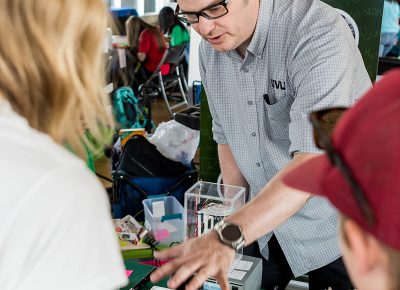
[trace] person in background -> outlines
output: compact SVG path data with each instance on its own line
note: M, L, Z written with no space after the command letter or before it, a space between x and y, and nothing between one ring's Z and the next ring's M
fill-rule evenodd
M127 20L125 24L127 37L127 41L129 49L136 58L139 46L139 39L140 35L146 27L146 23L143 20L136 16L130 16Z
M126 36L127 36L128 49L126 51L126 55L128 78L128 82L129 86L134 90L135 95L138 95L138 90L139 86L147 80L148 76L142 68L141 70L141 63L137 57L139 46L139 39L141 34L145 28L146 22L136 16L130 16L125 23ZM119 78L119 62L116 63L117 70L117 74L113 74Z
M185 26L174 13L173 9L167 6L161 9L159 13L159 22L160 28L163 34L170 38L169 43L170 46L177 46L181 45L186 44L185 51L185 57L183 61L183 65L184 73L187 80L188 78L188 74L189 52L189 44L190 40L189 33Z
M305 274L309 275L309 290L323 290L330 287L336 290L347 290L353 288L342 260L339 245L336 238L338 213L328 201L311 193L299 193L283 184L281 177L287 170L322 152L312 143L312 129L308 120L308 113L319 108L338 106L350 106L371 86L371 82L349 26L336 9L319 0L285 0L279 1L257 0L177 0L177 16L188 23L203 37L199 50L200 73L213 120L213 137L217 144L223 183L248 188L249 203L228 217L211 232L173 248L155 254L157 258L176 258L151 275L153 282L165 275L173 274L168 282L171 289L190 279L186 289L197 289L209 275L215 277L223 290L228 289L228 271L236 250L245 244L244 254L261 258L263 262L262 289L283 290L292 278Z
M283 181L288 185L300 190L317 194L326 197L341 212L340 233L340 241L345 264L357 290L400 290L400 216L398 212L400 205L400 154L398 149L400 145L400 92L397 87L400 82L400 70L388 73L351 109L341 117L331 137L325 132L321 132L321 128L334 125L334 111L330 110L320 113L320 118L314 118L317 140L325 150L326 154L307 161L283 177Z
M146 80L155 72L167 48L166 40L158 28L147 23L138 17L132 17L128 19L126 25L129 48L133 50L137 49L136 57L142 64L142 68L141 70L143 79L142 82ZM162 75L166 75L169 71L169 64L163 64L161 68ZM137 34L140 37L137 39Z
M97 151L84 133L87 129L100 146L112 140L102 129L112 123L104 108L104 69L102 51L102 44L106 34L108 14L104 0L1 0L0 5L0 34L7 39L0 42L0 174L1 185L0 196L0 290L39 289L43 290L58 289L97 289L112 290L124 286L127 282L122 259L112 223L108 197L102 185L84 162L86 150Z
M159 13L159 21L160 29L162 33L170 38L169 42L170 46L176 46L184 44L189 43L190 39L189 34L185 26L174 13L173 8L166 6L161 9Z
M397 0L384 0L384 5L383 9L382 22L380 43L379 52L379 57L385 57L397 43L399 30L399 17L400 15L399 4Z

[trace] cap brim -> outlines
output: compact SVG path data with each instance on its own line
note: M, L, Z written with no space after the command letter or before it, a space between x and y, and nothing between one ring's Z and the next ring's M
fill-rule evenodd
M283 182L287 185L296 189L314 194L323 195L327 195L322 190L321 186L323 178L329 165L329 161L325 155L323 154L307 161L306 161L293 169L284 176L283 177Z

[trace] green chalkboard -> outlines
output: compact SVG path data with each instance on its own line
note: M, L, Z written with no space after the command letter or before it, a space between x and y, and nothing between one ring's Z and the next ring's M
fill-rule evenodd
M381 26L383 6L384 0L322 0L326 3L346 13L342 14L350 25L353 31L358 30L359 34L355 36L359 41L359 45L358 45L371 80L375 81L377 73L378 61L378 56ZM352 20L354 20L356 27L352 28ZM350 20L346 14L350 15Z
M220 172L218 156L217 147L217 143L213 140L212 129L212 120L208 104L207 97L204 90L202 88L200 96L200 129L200 172L199 176L201 180L212 182L216 182Z

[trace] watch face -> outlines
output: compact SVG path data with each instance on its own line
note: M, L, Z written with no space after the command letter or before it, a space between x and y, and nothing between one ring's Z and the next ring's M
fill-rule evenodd
M241 232L239 228L235 225L227 225L221 232L221 233L224 238L225 239L229 241L237 241L241 236Z

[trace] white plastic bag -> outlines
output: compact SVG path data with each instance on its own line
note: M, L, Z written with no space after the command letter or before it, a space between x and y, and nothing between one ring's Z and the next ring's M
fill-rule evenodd
M200 136L200 132L196 130L191 129L179 123L174 120L169 121L160 123L156 129L154 133L149 139L150 142L155 145L160 152L166 157L172 160L180 162L185 165L189 165L194 157L199 144Z

